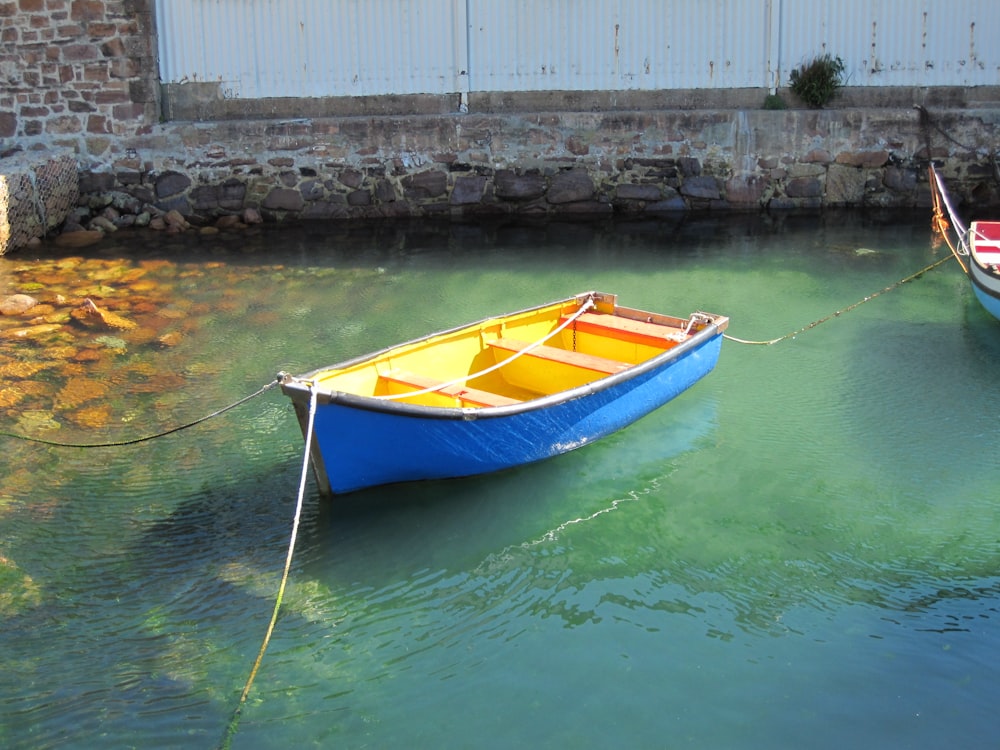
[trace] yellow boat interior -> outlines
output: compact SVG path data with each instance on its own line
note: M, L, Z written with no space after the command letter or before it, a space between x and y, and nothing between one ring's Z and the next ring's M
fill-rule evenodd
M312 375L313 386L320 392L336 391L427 406L471 408L506 406L567 390L625 370L673 348L712 323L723 330L728 320L722 317L697 312L689 320L617 306L615 295L594 293L483 321L404 344L346 366L320 370Z

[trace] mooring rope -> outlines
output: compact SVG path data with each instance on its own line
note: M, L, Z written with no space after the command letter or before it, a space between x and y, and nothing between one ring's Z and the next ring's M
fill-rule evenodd
M748 340L735 337L728 334L723 334L726 339L736 343L752 345L772 345L796 336L821 324L850 311L865 303L870 301L885 293L893 290L904 284L916 279L950 259L951 256L945 256L920 270L844 308L836 311L803 327L779 337L768 340Z
M97 448L118 447L132 445L163 437L197 425L227 412L261 395L278 384L278 379L268 383L253 393L231 404L193 421L169 429L158 433L127 440L99 443L89 443L85 444L61 442L4 431L0 431L0 436L3 436L50 446L70 448Z
M305 445L298 494L284 568L272 613L262 644L223 737L220 747L223 750L228 750L236 733L241 713L261 664L274 630L290 573L304 501L309 465L310 447L312 443L317 401L317 391L310 383L310 396L308 420L305 438Z
M921 127L924 131L925 141L928 148L927 153L928 159L931 155L929 130L932 128L949 141L960 148L966 151L973 152L982 151L973 146L962 143L936 123L934 119L925 107L918 104L912 105L918 112L918 119Z
M968 273L968 270L963 260L958 246L953 243L948 231L949 227L948 221L944 217L937 202L936 196L932 221L932 225L935 230L947 245L953 256L962 268L963 272Z

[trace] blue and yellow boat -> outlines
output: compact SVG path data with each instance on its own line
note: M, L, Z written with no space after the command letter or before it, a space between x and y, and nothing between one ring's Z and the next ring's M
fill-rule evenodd
M311 461L322 493L344 493L382 484L422 479L439 479L488 473L534 462L581 447L624 427L675 398L715 368L728 318L700 311L683 318L618 306L616 294L589 292L438 333L298 376L279 374L282 391L290 397L310 448Z

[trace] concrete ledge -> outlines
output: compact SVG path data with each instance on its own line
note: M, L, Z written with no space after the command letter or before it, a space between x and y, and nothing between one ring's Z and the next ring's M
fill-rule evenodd
M761 110L770 91L763 88L731 89L501 92L470 92L465 94L298 98L226 99L220 83L164 84L161 97L165 119L169 121L211 121L241 119L280 119L371 116L406 116L464 114L513 114L520 113L697 110ZM1000 106L1000 86L985 87L844 87L829 105L829 109L906 108L919 104L926 107L956 109ZM786 87L776 92L790 109L804 107Z
M161 89L161 99L164 116L167 121L215 121L232 120L316 118L342 116L375 116L448 114L458 112L462 104L459 95L442 96L432 95L404 95L353 97L230 99L224 97L222 85L218 83L184 83L180 84L164 84Z

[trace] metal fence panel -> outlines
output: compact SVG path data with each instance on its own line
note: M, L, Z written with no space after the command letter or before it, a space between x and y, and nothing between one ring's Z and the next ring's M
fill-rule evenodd
M220 82L224 95L234 98L345 96L415 93L441 94L458 92L464 89L465 31L464 0L170 0L156 5L159 42L161 79L168 84L187 81Z
M469 5L470 39L470 88L474 91L502 91L759 87L767 76L767 18L761 0L703 0L699 2L668 2L653 0L472 0Z
M995 0L839 0L835 4L814 0L803 2L785 0L783 4L782 29L783 83L787 84L789 72L819 54L827 53L841 57L845 64L845 83L849 86L972 86L1000 84L1000 46L988 44L987 31L1000 26L1000 9Z
M238 98L343 96L465 93L470 91L627 90L757 88L787 85L790 71L824 51L843 58L849 86L1000 85L1000 45L987 44L986 33L997 26L997 0L596 0L160 0L156 3L162 80L166 83L189 81L219 82L224 96Z

